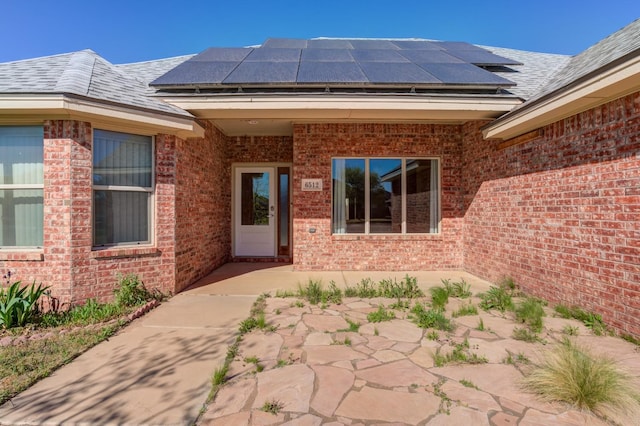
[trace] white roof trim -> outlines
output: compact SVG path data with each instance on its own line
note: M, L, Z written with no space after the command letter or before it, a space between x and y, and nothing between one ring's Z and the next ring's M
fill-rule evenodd
M115 126L123 126L145 132L174 134L184 138L189 137L203 137L204 129L193 119L154 113L116 105L112 105L90 100L68 96L60 94L46 95L40 94L36 95L0 94L0 122L27 121L32 120L36 116L40 116L44 119L60 119L64 118L73 119L85 119L92 122L109 123Z
M640 57L634 57L628 61L604 71L576 85L561 89L557 93L538 101L534 101L529 108L525 103L521 111L517 110L487 127L483 132L485 138L509 139L558 121L610 101L640 90Z

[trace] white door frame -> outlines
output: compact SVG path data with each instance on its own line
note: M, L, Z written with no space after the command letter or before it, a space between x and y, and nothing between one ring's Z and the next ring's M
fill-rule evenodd
M275 257L277 252L276 223L278 216L278 210L276 195L277 167L272 165L255 164L238 166L234 167L233 192L234 197L233 222L234 229L233 250L234 256L259 257ZM242 224L242 201L241 186L243 173L269 173L268 204L268 223L259 225Z

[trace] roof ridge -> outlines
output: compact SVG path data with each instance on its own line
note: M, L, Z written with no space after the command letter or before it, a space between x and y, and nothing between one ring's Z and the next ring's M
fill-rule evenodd
M91 50L87 50L77 51L72 53L66 66L55 86L55 91L65 93L74 93L82 95L87 95L91 84L92 76L97 54Z

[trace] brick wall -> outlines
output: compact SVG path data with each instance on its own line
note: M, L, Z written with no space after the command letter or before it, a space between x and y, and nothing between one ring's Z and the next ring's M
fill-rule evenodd
M294 126L293 195L294 206L293 217L293 240L294 268L302 270L344 269L349 270L389 270L452 269L461 267L463 243L462 236L463 218L462 178L460 166L462 155L462 127L454 125L380 124L299 124ZM331 157L395 157L441 157L442 207L441 234L435 235L331 235ZM323 182L323 191L309 192L300 190L302 178L320 178ZM313 228L315 233L308 232Z
M539 138L500 150L500 141L482 141L478 132L481 123L468 123L464 128L463 172L465 187L464 266L470 272L492 281L506 275L513 277L526 291L551 301L580 306L587 310L601 314L606 322L622 332L640 335L640 179L640 93L636 93L542 128Z
M229 258L231 250L231 182L226 149L226 137L217 129L207 123L203 123L206 129L205 138L192 138L185 140L176 139L175 148L177 159L176 206L176 291L180 291L193 282L225 263Z

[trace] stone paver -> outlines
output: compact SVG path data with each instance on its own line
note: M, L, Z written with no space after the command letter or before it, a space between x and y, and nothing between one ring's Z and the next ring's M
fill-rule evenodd
M458 424L502 426L544 424L575 425L582 424L605 425L597 416L576 411L565 405L547 403L524 391L519 384L528 366L505 364L510 353L515 361L520 353L533 362L562 336L553 337L564 327L562 320L572 325L575 321L554 319L543 335L550 342L546 346L515 340L511 336L515 323L510 313L488 312L453 319L458 326L451 334L439 330L437 340L406 318L407 312L396 311L396 319L378 323L367 323L366 312L376 311L380 304L387 306L393 302L383 299L347 299L343 305L315 306L294 307L281 301L273 305L267 298L267 319L279 325L274 337L259 338L252 336L241 343L241 354L251 352L243 346L249 345L260 359L273 359L281 343L279 359L289 359L294 365L262 372L244 371L239 376L255 374L255 378L231 384L228 391L224 387L210 408L214 414L204 416L203 420L229 419L235 409L250 414L249 424L317 425L447 425ZM578 339L589 346L605 343L631 373L640 377L640 363L637 350L621 339L596 337L586 333ZM434 367L434 353L451 353L456 344L468 344L469 351L487 359L485 364L451 364L441 367ZM282 411L277 415L261 412L262 403L271 399L282 403ZM361 323L358 332L348 331L347 319ZM457 306L470 302L454 300L447 313ZM480 317L484 321L485 331L476 330ZM216 411L217 403L226 407Z

